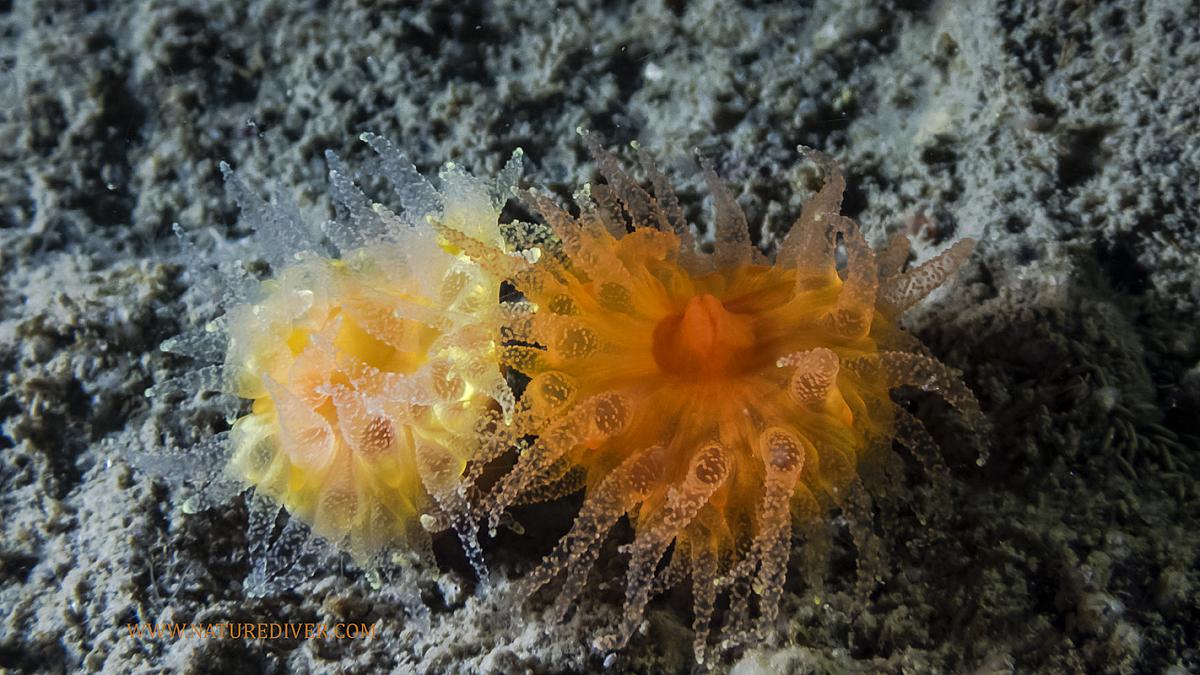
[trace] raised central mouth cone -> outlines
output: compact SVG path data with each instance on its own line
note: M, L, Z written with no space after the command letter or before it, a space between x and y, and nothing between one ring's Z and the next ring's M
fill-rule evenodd
M748 364L748 358L755 344L755 333L752 320L746 316L728 311L721 301L709 294L692 297L682 313L663 319L655 329L653 343L656 362L664 372L688 378L711 378L735 373Z

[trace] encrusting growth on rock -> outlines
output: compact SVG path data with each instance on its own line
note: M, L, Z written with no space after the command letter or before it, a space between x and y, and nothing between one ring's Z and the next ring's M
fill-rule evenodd
M921 423L891 401L891 390L908 385L938 393L973 422L982 419L978 404L955 371L937 361L896 324L899 315L948 279L972 251L973 240L963 239L929 262L903 272L909 241L902 235L877 256L854 221L838 214L845 181L833 161L813 151L805 151L825 172L825 185L807 205L770 260L752 245L742 209L706 162L703 169L715 204L714 251L702 252L670 186L645 153L638 154L654 194L643 189L592 137L585 138L606 182L578 192L573 214L535 190L518 193L546 224L515 223L508 229L513 246L526 248L524 257L490 257L483 264L509 279L523 297L507 304L503 363L531 378L514 412L514 427L497 430L492 453L526 439L515 468L501 478L480 507L494 529L509 506L584 489L585 501L573 527L526 581L528 593L563 576L554 614L561 618L581 592L609 531L625 515L637 533L625 550L629 558L623 617L613 631L594 640L595 649L607 653L622 648L637 630L667 555L664 579L691 577L694 606L695 655L703 663L720 595L727 599L717 646L727 648L765 639L773 634L795 523L805 534L805 552L818 567L829 549L823 524L834 507L848 514L863 565L876 555L868 527L871 494L889 490L874 479L895 467L892 439L907 445L932 473L945 473L944 463ZM470 254L484 250L478 243L457 241ZM839 246L846 254L844 267L836 262Z

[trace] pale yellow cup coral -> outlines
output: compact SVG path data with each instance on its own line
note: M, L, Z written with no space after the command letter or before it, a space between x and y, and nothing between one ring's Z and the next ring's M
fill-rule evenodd
M590 185L578 194L579 212L573 215L539 192L522 194L547 224L515 230L526 258L496 256L469 242L456 241L509 279L525 297L508 305L504 362L531 378L517 406L515 429L500 444L535 436L481 506L494 527L511 504L549 498L583 488L586 499L572 529L530 576L527 593L563 575L555 614L564 615L583 589L609 530L626 515L637 533L630 545L624 614L613 632L594 641L602 653L621 648L634 635L656 584L692 577L696 658L703 662L719 596L724 596L722 647L768 638L774 632L794 523L807 534L806 549L818 562L828 548L822 531L831 509L840 508L858 524L869 519L870 493L883 490L897 459L890 446L896 438L935 472L945 468L922 424L890 400L891 390L907 385L938 393L973 421L981 419L976 401L954 371L938 362L896 324L899 315L950 277L972 250L973 240L962 240L934 259L904 272L909 242L902 236L877 257L855 222L838 214L844 182L834 162L812 152L826 174L824 188L809 202L770 260L751 244L743 211L710 168L704 170L715 204L715 251L702 252L670 186L645 154L641 161L655 194L647 193L592 139L587 140L607 184ZM853 527L861 558L871 558L869 527Z
M454 527L482 579L484 572L468 504L464 473L478 448L476 426L512 413L513 398L499 366L499 279L466 257L437 233L451 231L504 249L497 216L521 168L519 151L495 184L486 184L450 164L441 171L441 189L434 189L386 140L364 134L379 158L373 168L391 182L405 209L399 213L365 199L335 156L329 154L331 183L341 214L322 229L335 251L320 243L284 203L264 203L223 167L244 214L265 231L264 247L284 246L271 252L272 275L231 303L220 323L227 340L222 364L148 394L203 384L251 401L248 411L232 423L227 475L281 505L320 536L365 560L397 543L415 551L428 548L428 531ZM188 352L212 336L171 340L164 348Z

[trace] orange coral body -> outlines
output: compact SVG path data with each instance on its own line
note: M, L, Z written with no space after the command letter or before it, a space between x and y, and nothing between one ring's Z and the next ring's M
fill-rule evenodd
M506 364L532 377L518 405L517 433L537 436L483 504L494 527L506 506L553 497L583 486L587 497L574 527L529 579L530 589L566 574L556 609L561 616L578 595L610 527L626 513L634 524L623 619L615 631L595 641L602 652L622 648L638 627L660 563L671 549L666 582L690 573L693 586L696 657L703 660L718 592L729 593L723 633L728 645L767 637L776 617L794 523L814 525L835 505L861 516L870 498L859 477L894 460L890 441L897 436L933 468L940 461L921 425L889 400L892 388L911 383L937 392L971 416L980 414L973 397L952 371L931 358L894 322L898 315L946 279L969 254L973 242L965 240L923 266L900 273L909 249L902 237L878 259L853 221L837 214L844 183L832 162L821 158L827 182L782 242L773 264L751 245L744 214L710 168L705 170L716 207L715 252L700 253L667 182L644 154L641 159L654 188L653 197L621 170L610 155L588 140L606 181L581 196L579 216L569 214L546 197L530 192L524 199L546 219L547 229L525 228L520 243L537 247L537 262L505 270L526 299L508 306ZM815 534L807 544L818 559L824 543ZM848 256L843 270L834 261L839 241Z

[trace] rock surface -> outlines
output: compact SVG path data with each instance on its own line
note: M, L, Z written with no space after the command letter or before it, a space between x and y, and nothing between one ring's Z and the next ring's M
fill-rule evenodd
M921 259L962 235L981 239L975 258L949 288L912 313L911 326L942 359L962 370L994 422L990 462L979 468L970 449L946 450L954 477L950 510L930 512L928 489L914 478L907 507L877 524L889 564L865 608L853 596L853 548L845 540L820 597L800 583L797 555L788 578L785 641L726 663L737 672L1193 672L1200 668L1200 535L1196 478L1200 455L1200 5L1182 0L951 2L653 0L619 8L601 2L423 3L296 0L139 0L122 3L0 0L0 539L0 670L239 672L583 672L603 668L586 641L619 607L620 556L593 575L598 586L565 624L545 623L542 603L515 601L510 585L569 523L564 516L532 508L518 513L526 534L505 533L488 545L496 587L481 595L452 542L438 545L439 568L409 567L381 586L337 560L304 582L249 598L242 584L254 566L251 506L240 496L197 510L188 481L133 469L121 448L186 447L224 427L222 410L203 396L170 402L145 399L144 388L191 367L157 350L162 339L210 320L215 307L180 276L175 221L215 248L246 235L217 169L226 160L251 184L280 186L320 220L330 212L323 152L330 148L353 165L369 151L357 138L366 130L394 139L424 172L452 159L480 174L495 172L519 145L529 158L528 180L567 194L594 174L575 127L594 129L612 146L638 140L671 172L694 223L709 220L700 176L687 157L698 146L734 187L760 241L769 246L817 185L817 172L794 151L800 143L834 154L849 174L845 212L861 221L873 242L907 227ZM131 624L168 622L379 622L370 640L168 639L131 635ZM687 586L653 603L643 633L610 667L610 672L681 672L691 668ZM945 424L934 433L953 440L952 417L917 399Z

